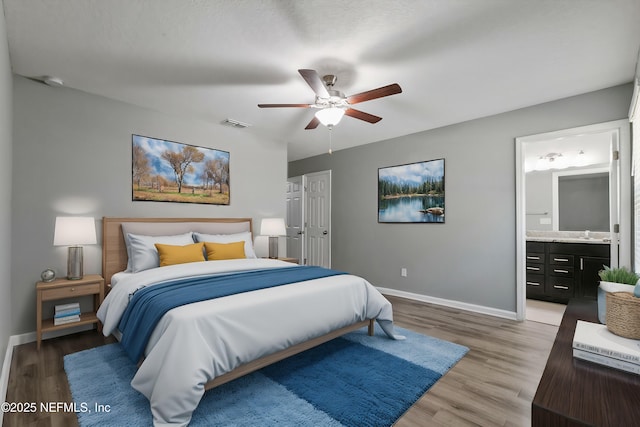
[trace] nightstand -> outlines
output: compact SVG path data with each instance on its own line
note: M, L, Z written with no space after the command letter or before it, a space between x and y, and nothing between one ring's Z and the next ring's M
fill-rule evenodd
M298 264L299 260L297 258L283 257L278 257L277 260L279 260L296 264ZM271 258L265 257L263 257L269 259Z
M51 282L37 282L36 286L37 298L37 320L36 324L37 330L37 349L40 349L43 332L47 332L59 330L71 327L95 323L100 331L101 326L97 317L96 312L104 298L104 279L99 275L86 275L80 280L57 279ZM94 295L94 311L90 312L81 313L79 322L70 323L59 325L54 325L53 319L42 319L42 306L44 301L60 300L61 299L79 297L88 295Z

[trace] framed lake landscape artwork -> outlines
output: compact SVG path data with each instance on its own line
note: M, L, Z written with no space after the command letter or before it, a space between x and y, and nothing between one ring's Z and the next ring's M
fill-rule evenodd
M150 201L226 205L230 205L230 181L229 164L230 156L229 152L137 135L133 134L132 139L132 201Z
M444 159L433 160L382 168L378 168L378 223L445 223L445 176Z

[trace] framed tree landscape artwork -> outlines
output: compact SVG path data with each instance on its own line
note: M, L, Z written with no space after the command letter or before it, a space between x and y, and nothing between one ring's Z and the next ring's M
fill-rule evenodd
M444 223L445 213L445 180L444 159L432 160L402 165L378 168L378 222L383 223Z
M151 201L224 205L230 205L230 193L229 152L179 143L170 141L142 136L133 134L132 139L132 201Z

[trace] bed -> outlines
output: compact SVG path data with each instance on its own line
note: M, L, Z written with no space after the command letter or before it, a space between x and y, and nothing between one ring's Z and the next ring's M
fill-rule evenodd
M375 319L390 338L403 339L393 333L392 305L366 280L358 276L274 260L257 258L253 250L251 218L104 218L103 222L103 270L107 296L98 311L105 336L112 334L119 339L134 361L140 355L138 371L130 384L149 399L155 426L186 425L205 391L366 325L372 335ZM234 289L213 299L206 298L172 308L160 315L155 308L137 311L141 294L168 291L174 296L164 298L172 301L198 294L191 286L192 282L207 292L217 289ZM158 267L158 248L161 263L169 259L166 252L198 245L212 258L231 247L242 250L244 257L224 256L220 260L179 263ZM148 329L147 339L131 346L129 342L137 340L139 324L128 320L152 312L159 320ZM247 292L235 293L235 287L242 288L246 284L251 287ZM155 247L156 253L152 261L148 247Z

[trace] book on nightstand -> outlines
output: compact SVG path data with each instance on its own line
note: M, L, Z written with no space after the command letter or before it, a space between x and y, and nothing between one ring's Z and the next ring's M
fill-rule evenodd
M78 301L73 303L66 304L60 305L56 305L54 309L54 325L58 325L76 322L80 322L80 307Z
M81 321L79 313L78 315L73 315L61 317L54 318L54 325L59 325L77 322Z
M79 311L80 307L78 302L74 302L72 303L57 305L55 305L54 312L55 310L55 314L61 314L70 312L75 311Z
M573 356L576 358L623 370L637 374L640 374L640 340L635 340L626 338L613 334L607 329L606 325L578 320L576 326L573 342Z

